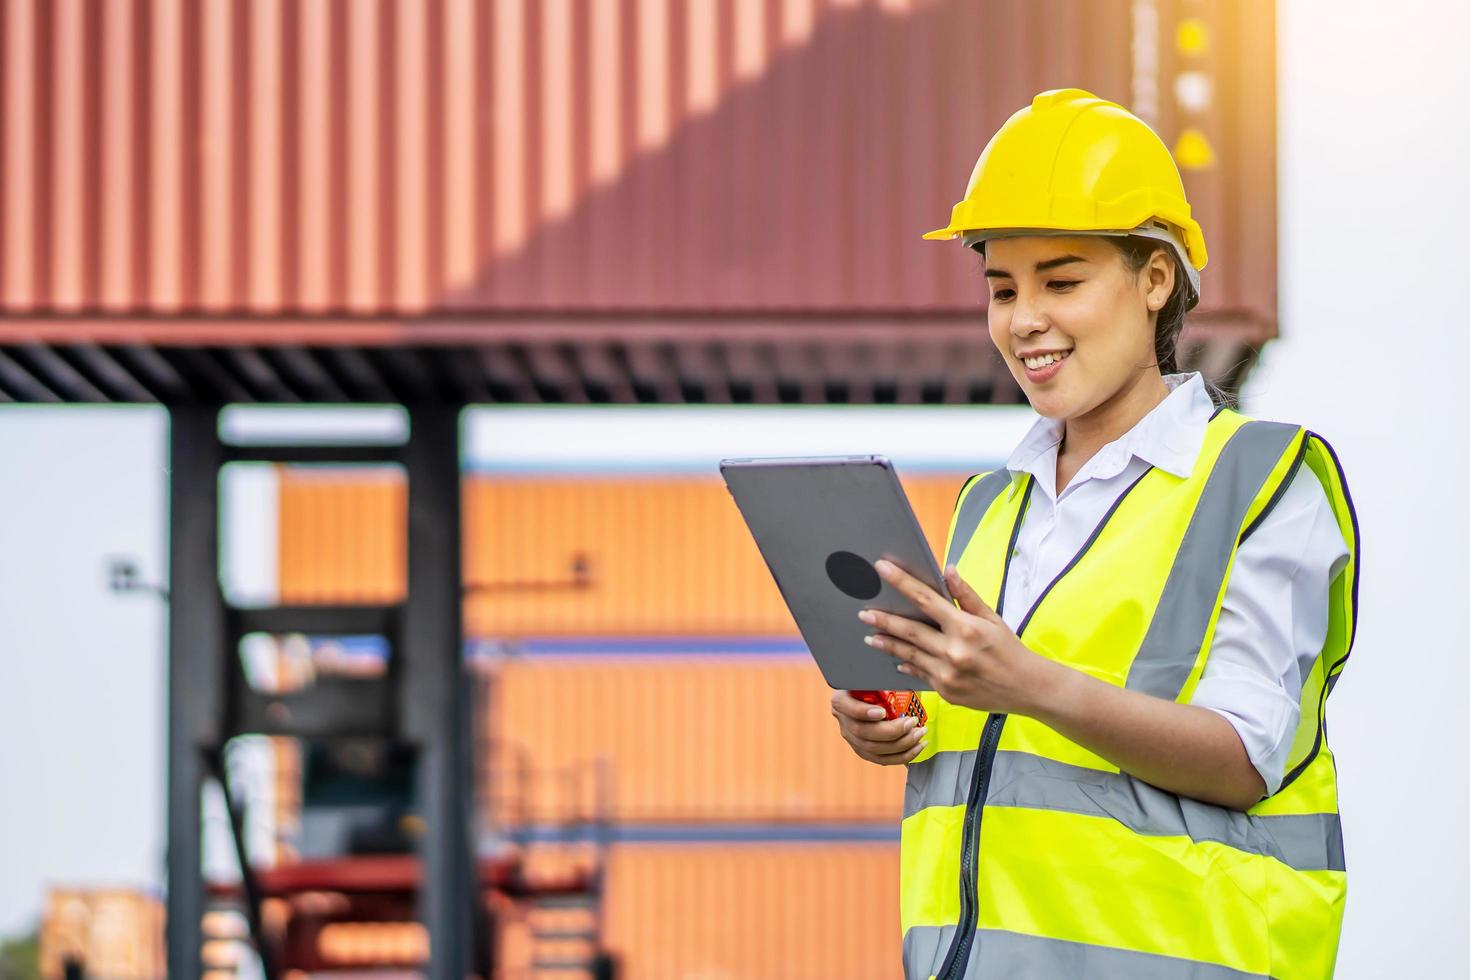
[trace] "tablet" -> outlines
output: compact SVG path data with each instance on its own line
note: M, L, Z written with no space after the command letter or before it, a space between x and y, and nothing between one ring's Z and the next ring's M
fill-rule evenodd
M866 645L863 638L876 631L856 618L860 609L873 608L932 623L915 605L878 576L873 563L884 557L948 597L943 577L888 458L874 456L794 457L721 460L720 471L807 645L831 688L854 690L930 690L919 678L897 672L898 659Z

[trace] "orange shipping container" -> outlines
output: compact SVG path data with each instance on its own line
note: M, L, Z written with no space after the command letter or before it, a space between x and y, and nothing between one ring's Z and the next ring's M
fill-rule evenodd
M612 817L621 822L848 821L897 823L903 774L862 763L841 741L826 707L831 692L802 648L793 623L738 513L718 480L603 476L539 478L473 476L466 480L466 578L477 590L466 601L469 636L482 639L530 636L530 649L575 647L575 655L536 654L499 660L483 694L481 791L495 821L552 820L585 803L590 767L605 759L612 779ZM403 482L377 471L283 468L280 474L280 583L282 601L391 601L403 592ZM929 539L939 547L962 476L926 474L904 480ZM514 803L518 747L536 772L583 773L582 783L541 777ZM575 556L580 556L591 585L570 589ZM707 656L710 645L730 647L727 655ZM535 637L563 637L563 642L535 642Z
M472 476L465 483L464 561L467 587L466 632L471 637L534 635L795 635L796 628L738 512L719 479L686 477L632 478L606 476L512 477ZM282 468L280 477L279 578L282 602L391 601L404 593L404 483L397 472ZM904 478L905 489L933 548L940 548L963 474L925 474Z
M68 962L77 962L87 976L119 980L157 980L165 975L163 941L164 909L161 899L129 889L52 889L49 894L40 933L41 974L49 980L60 980Z
M611 848L607 877L605 941L619 957L622 980L689 980L715 978L734 980L887 980L902 973L898 900L898 852L896 844L804 843L711 845L620 844ZM535 977L527 968L534 949L528 920L509 923L502 933L503 979Z
M831 694L814 663L806 656L683 657L660 655L640 658L564 657L542 656L504 661L488 680L481 725L492 745L481 744L482 790L497 822L544 821L591 809L589 767L597 760L605 760L611 781L611 817L617 822L880 822L897 827L901 814L904 768L881 767L859 760L841 738L827 705ZM531 767L545 774L523 788L517 785L514 747L523 747Z
M400 600L405 595L407 487L402 469L385 467L355 468L279 467L278 569L280 598L283 603L387 603Z

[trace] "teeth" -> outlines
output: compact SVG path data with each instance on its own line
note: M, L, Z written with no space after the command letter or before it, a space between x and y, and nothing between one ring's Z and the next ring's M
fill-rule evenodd
M1022 361L1027 367L1036 370L1051 364L1068 356L1069 352L1063 352L1058 354L1046 354L1039 357L1030 358L1026 358Z

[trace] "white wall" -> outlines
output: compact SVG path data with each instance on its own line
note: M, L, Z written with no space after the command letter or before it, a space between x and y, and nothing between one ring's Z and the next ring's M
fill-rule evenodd
M1329 734L1338 761L1349 872L1349 896L1337 975L1344 980L1470 976L1464 930L1470 906L1464 884L1470 874L1465 837L1470 801L1456 738L1470 699L1470 633L1458 619L1466 607L1470 508L1466 508L1465 362L1470 353L1466 229L1470 227L1470 64L1470 9L1463 4L1422 2L1374 3L1280 0L1280 151L1281 339L1271 344L1243 399L1251 414L1300 422L1327 438L1342 459L1361 524L1360 626L1351 659L1329 705Z
M164 607L155 596L109 593L105 566L110 555L133 557L146 581L159 582L166 573L164 496L165 414L156 408L13 408L0 411L0 724L0 936L27 928L39 913L45 884L162 885L163 861Z

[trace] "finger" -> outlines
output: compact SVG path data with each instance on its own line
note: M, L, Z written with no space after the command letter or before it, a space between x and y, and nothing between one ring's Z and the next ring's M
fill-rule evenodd
M952 602L921 581L890 561L880 560L874 565L880 576L902 594L911 600L927 616L943 627L958 614Z
M905 665L916 669L917 673L926 679L936 673L943 664L942 659L935 653L891 635L879 634L864 638L869 645L901 660ZM904 673L914 674L915 670L903 670Z
M886 766L906 765L912 762L924 751L927 746L926 740L922 740L904 752L885 756L873 755L861 749L854 748L855 754L867 761L874 764Z
M901 673L914 678L918 682L937 692L942 692L943 684L934 676L909 664L900 664L896 669Z
M850 740L854 738L866 741L887 743L901 738L918 725L918 719L912 716L903 716L895 719L877 720L856 719L848 715L842 714L834 709L833 713L844 736Z
M917 646L937 652L944 649L946 638L942 632L928 625L906 617L873 609L865 609L859 612L859 619L881 632L899 637Z
M873 742L886 743L895 742L910 734L919 727L919 720L913 716L905 716L876 723L861 723L857 726L859 734Z
M999 620L999 616L959 574L957 567L952 564L946 567L945 573L946 583L952 596L959 602L960 608L969 613L992 621Z
M890 741L880 741L857 739L862 749L877 757L884 758L903 755L908 752L925 739L928 730L924 728L916 728L897 739Z
M852 721L845 722L845 728L853 737L865 742L877 744L887 744L897 741L907 735L918 726L918 720L910 716L878 722Z
M846 690L835 690L831 701L834 714L861 721L883 720L887 713L883 707L870 704L861 700Z

